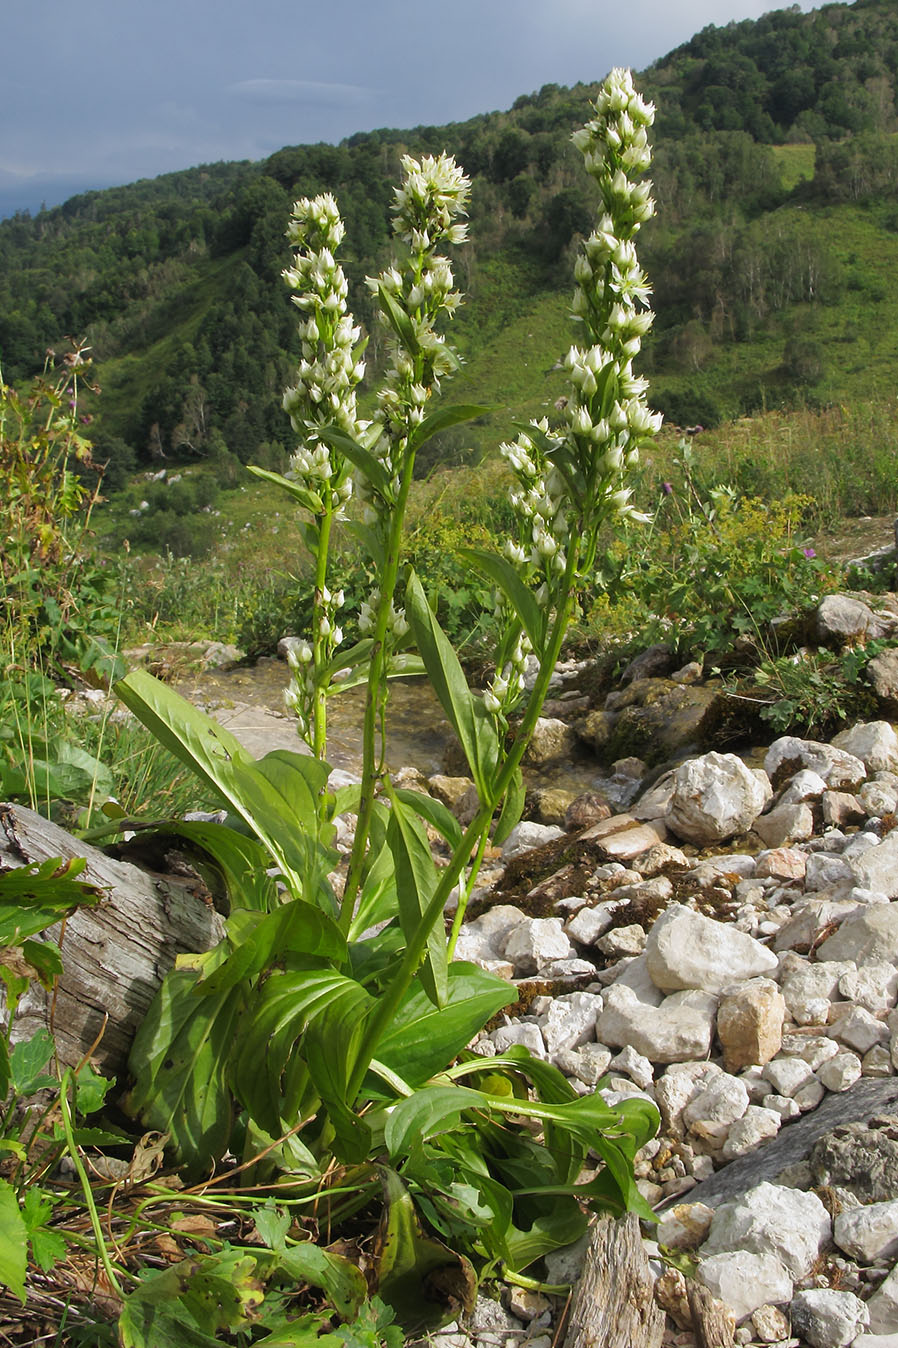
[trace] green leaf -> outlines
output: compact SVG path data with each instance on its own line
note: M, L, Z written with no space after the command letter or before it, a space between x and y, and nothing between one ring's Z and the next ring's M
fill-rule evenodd
M63 969L61 954L58 946L51 941L35 941L27 938L22 944L22 956L36 972L43 987L49 991L52 987L55 979L62 975Z
M468 1260L433 1238L424 1235L411 1198L396 1172L385 1168L380 1171L387 1204L375 1249L374 1267L378 1294L391 1307L408 1334L445 1321L449 1309L471 1310L476 1292L476 1277Z
M499 587L520 620L534 650L538 654L543 650L545 643L546 616L522 578L517 568L503 556L482 549L466 547L459 549L459 555L467 559Z
M400 924L407 943L411 945L420 934L423 916L440 880L423 823L394 796L387 831L387 843L394 859ZM426 933L425 958L418 975L428 995L437 1007L445 1005L447 989L447 950L444 926L441 916Z
M325 508L320 496L281 474L251 464L246 467L254 476L278 486L287 492L305 509L315 516L321 516L325 514Z
M51 1059L55 1048L53 1038L46 1029L40 1029L27 1041L21 1041L12 1048L9 1057L12 1087L15 1093L21 1096L30 1095L41 1089L58 1084L55 1078L45 1075L43 1070Z
M382 312L404 347L413 356L419 354L420 346L411 319L404 309L400 306L391 293L381 282L377 288L377 292Z
M503 1007L517 1001L517 990L506 981L472 964L454 961L448 966L446 1004L438 1009L418 984L413 984L400 1004L390 1028L377 1045L376 1054L378 1059L414 1086L421 1086L431 1077L451 1063L490 1018Z
M256 838L250 837L223 823L174 820L157 829L148 830L146 836L163 839L171 837L187 843L190 859L202 876L216 900L227 904L228 908L247 908L265 912L271 911L279 902L276 882L267 872L271 862L269 853Z
M66 1251L65 1241L59 1232L47 1229L46 1223L52 1216L53 1206L51 1201L42 1190L32 1185L27 1188L21 1207L22 1216L27 1229L33 1259L44 1272L48 1272L65 1257Z
M317 801L319 792L325 789L329 766L308 756L283 750L272 751L256 763L233 735L170 688L142 670L134 670L114 688L127 707L146 725L160 742L227 801L268 849L297 896L306 885L316 892L332 861L317 839Z
M329 958L342 962L346 956L346 941L335 922L305 900L294 900L265 915L236 912L235 917L248 918L239 924L239 939L235 941L233 953L198 984L197 993L214 996L267 969L288 953L293 952Z
M359 470L382 497L389 500L391 493L390 476L378 459L363 445L347 433L335 427L322 427L319 431L320 438L326 443L341 452Z
M129 1062L136 1083L126 1099L128 1113L139 1118L146 1128L170 1134L171 1142L191 1175L200 1173L225 1152L231 1129L232 1102L226 1079L226 1066L233 1049L240 998L228 987L215 997L199 998L194 994L198 976L195 971L174 969L167 974L134 1039Z
M454 649L437 622L416 575L412 571L406 589L406 612L429 677L438 698L459 739L481 799L488 799L499 756L498 734L493 720L487 716L480 699L476 699L470 691Z
M354 1318L367 1296L367 1284L359 1267L343 1256L323 1249L312 1243L296 1244L278 1254L278 1264L296 1283L306 1283L323 1289L341 1317L348 1319Z
M81 857L66 861L51 858L40 864L30 864L0 873L0 946L20 946L24 939L53 925L67 912L80 905L97 903L100 895L96 888L75 878L83 871L86 863Z
M412 1148L438 1132L456 1126L463 1111L467 1109L489 1110L490 1098L480 1091L456 1085L436 1085L423 1088L399 1102L392 1108L386 1123L384 1133L385 1141L391 1156L397 1158L406 1155Z
M24 1306L26 1300L25 1281L27 1266L27 1232L15 1191L7 1181L0 1179L0 1283L5 1284Z
M75 1102L78 1113L85 1116L95 1112L102 1108L108 1093L115 1084L115 1077L107 1078L95 1071L89 1061L81 1065L75 1077Z
M274 1137L280 1136L282 1116L294 1124L304 1095L311 1109L308 1071L302 1058L300 1042L309 1024L330 1005L340 1002L349 986L353 999L359 994L354 1010L359 1019L369 1011L373 1001L360 985L340 972L329 969L314 969L271 975L250 998L236 1037L231 1073L234 1090L258 1124ZM288 1068L294 1058L302 1069L291 1077Z
M519 766L515 771L512 781L505 795L501 812L493 833L493 845L499 847L505 842L522 816L526 800L526 791L521 770Z
M347 1162L361 1162L367 1159L371 1145L371 1131L367 1122L355 1112L349 1093L372 999L361 985L348 978L337 994L311 1020L306 1030L301 1051L335 1132L334 1151L338 1158Z
M457 819L444 803L424 793L402 788L395 790L395 796L441 834L453 849L462 842L463 831Z
M409 437L408 445L410 451L415 451L435 435L453 426L472 420L496 410L495 406L458 404L458 405L441 407L424 419Z

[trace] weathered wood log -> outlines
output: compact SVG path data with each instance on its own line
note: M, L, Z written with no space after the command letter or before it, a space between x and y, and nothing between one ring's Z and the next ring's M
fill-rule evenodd
M632 1213L618 1219L600 1218L593 1228L582 1274L575 1288L564 1348L659 1348L665 1327L664 1313L655 1303L653 1293L654 1280L641 1239L638 1218Z
M61 1064L75 1067L96 1042L91 1058L104 1074L122 1076L133 1038L163 977L181 952L208 950L223 935L223 923L197 878L148 873L129 863L114 860L23 806L0 806L0 867L9 869L54 858L84 858L87 866L78 878L103 892L98 904L78 908L65 922L49 928L45 935L60 944L64 972L49 995L35 981L21 1001L12 1031L13 1041L29 1039L41 1026L53 1032Z
M687 1291L693 1326L698 1348L733 1348L736 1323L735 1316L732 1310L726 1303L715 1298L709 1289L693 1280L687 1280Z

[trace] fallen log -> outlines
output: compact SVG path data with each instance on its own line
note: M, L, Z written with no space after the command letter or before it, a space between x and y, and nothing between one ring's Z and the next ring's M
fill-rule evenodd
M582 1274L575 1287L564 1348L659 1348L665 1328L665 1315L653 1298L654 1279L641 1239L638 1217L630 1213L620 1218L601 1217L593 1227Z
M147 872L129 863L113 859L27 808L2 804L0 808L0 869L10 869L51 859L85 858L86 866L78 878L102 893L98 904L82 907L43 934L61 946L63 973L49 994L34 980L19 1004L11 1035L13 1042L30 1039L39 1028L46 1028L53 1034L62 1066L75 1067L88 1052L102 1074L122 1076L132 1040L164 976L181 952L209 950L223 935L223 922L197 875L179 876Z

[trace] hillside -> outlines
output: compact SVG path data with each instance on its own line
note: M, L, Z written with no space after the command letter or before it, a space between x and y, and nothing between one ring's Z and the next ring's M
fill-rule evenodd
M508 109L452 125L358 134L339 145L286 147L262 163L217 164L72 199L59 208L0 223L0 359L6 380L26 378L66 333L88 336L102 378L94 436L113 489L133 467L162 458L207 460L221 477L235 461L280 464L290 441L279 398L296 354L295 322L279 273L288 258L283 233L293 197L333 189L348 224L344 259L356 314L366 324L371 310L363 279L389 256L389 209L401 153L450 150L473 178L470 242L459 253L457 272L468 297L455 327L465 366L452 391L457 398L505 403L514 417L541 412L561 391L552 367L571 337L567 314L572 249L593 218L594 202L568 137L585 117L594 86L546 86ZM803 14L789 9L701 33L638 76L641 88L658 104L653 175L659 215L645 231L641 255L654 284L658 325L644 357L656 404L673 422L711 424L765 407L820 406L891 391L898 336L898 150L895 85L898 68L898 11L891 0L858 0ZM495 443L493 429L448 432L432 453L450 461ZM377 365L376 331L368 355Z

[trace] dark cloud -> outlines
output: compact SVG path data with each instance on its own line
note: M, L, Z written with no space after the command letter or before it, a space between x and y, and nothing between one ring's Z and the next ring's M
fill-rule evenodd
M0 212L63 200L72 190L126 182L218 159L259 159L286 144L339 139L374 127L435 125L502 108L545 84L600 80L614 64L642 69L710 23L758 17L772 7L768 0L630 0L622 7L605 0L454 0L453 6L422 5L416 0L254 0L153 0L152 5L123 0L83 0L74 11L68 0L8 0L4 7L4 96L0 113ZM800 0L804 11L820 0Z

